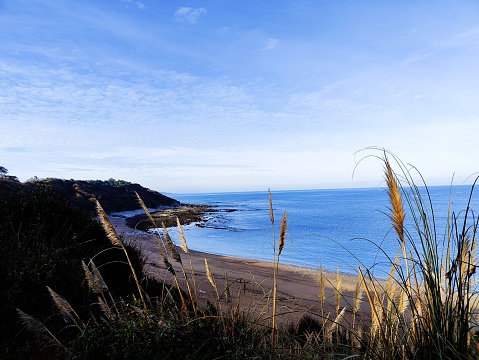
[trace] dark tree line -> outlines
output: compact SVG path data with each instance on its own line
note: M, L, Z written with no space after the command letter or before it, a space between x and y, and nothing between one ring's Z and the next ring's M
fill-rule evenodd
M5 167L1 166L0 167L0 179L6 179L14 181L19 181L17 177L16 176L8 175L8 171Z

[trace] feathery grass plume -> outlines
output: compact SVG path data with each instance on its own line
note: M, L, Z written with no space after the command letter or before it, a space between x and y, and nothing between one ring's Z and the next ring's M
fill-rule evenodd
M177 226L181 243L180 247L183 251L185 254L189 254L189 250L187 244L182 227L180 221L178 217L176 217Z
M142 208L153 226L154 227L156 228L157 227L156 222L152 216L150 212L141 198L137 192L135 191L136 196L139 203Z
M404 315L408 307L409 303L409 296L407 291L403 288L401 288L401 291L399 295L398 310L399 314L404 317Z
M91 259L89 263L92 271L92 273L93 277L99 288L101 292L107 291L109 290L107 285L102 276L100 272L93 261Z
M276 339L276 326L275 321L276 317L277 297L277 285L279 273L279 259L285 244L287 227L287 214L285 210L281 222L280 231L280 235L278 245L278 250L275 257L274 262L273 292L272 317L271 316L272 321L271 325L272 331L272 358L274 358L275 347ZM270 207L272 210L272 204L270 201Z
M286 239L287 221L287 215L285 210L284 212L280 228L280 232L278 250L278 259L282 252L285 244Z
M333 341L333 336L336 330L337 331L338 330L340 323L344 316L346 309L344 306L340 313L339 311L334 321L331 324L327 332L327 336L328 340Z
M165 248L165 242L160 243L157 236L153 235L157 248L159 254L162 259L167 271L173 275L175 284L177 286L183 307L186 308L186 304L184 299L182 295L181 289L177 278L176 273L166 254L167 250L167 246L174 260L181 264L181 258L174 245L164 224L162 224L165 235L165 239L167 245ZM138 201L143 210L147 216L153 227L157 227L156 222L150 212L141 198L137 192L135 192Z
M355 329L356 323L356 319L357 315L360 310L360 308L363 298L363 285L360 276L358 275L357 281L355 287L355 291L353 300L352 313L352 324L351 329L354 333Z
M340 313L339 312L340 304L340 300L342 296L341 290L342 282L342 278L338 268L336 275L335 292L335 306L336 314Z
M82 259L82 266L84 270L86 279L89 287L94 293L99 294L105 291L108 291L108 288L104 280L99 271L91 259L90 261L90 265L93 269L91 271Z
M221 312L222 311L221 308L220 297L218 289L212 272L209 266L206 258L203 260L205 261L205 265L207 278L210 283L214 289L216 294L217 300L217 304L220 311ZM223 324L225 327L224 321Z
M183 296L180 284L179 283L178 278L174 269L172 265L165 254L158 248L158 250L161 256L162 256L163 262L166 268L166 270L172 274L175 285L177 287L178 293L179 294L182 305L182 309L186 310L187 309L186 302Z
M187 284L190 297L193 301L193 309L196 316L196 305L195 305L198 301L198 289L196 283L196 278L190 254L180 221L178 217L176 217L177 225L179 233L181 243L180 247L183 251L188 256L189 262L189 273L190 273L193 285L193 293L191 290L187 281ZM186 278L186 272L185 274L185 280Z
M84 270L87 283L89 287L94 293L99 294L103 298L103 302L107 305L107 300L106 300L104 292L108 292L112 303L118 317L120 319L120 315L117 307L112 295L109 291L108 287L102 276L100 272L91 258L89 263L92 268L91 272L89 268L82 259L82 266Z
M394 287L397 282L395 278L395 276L396 270L399 265L399 253L398 253L393 261L391 265L390 271L386 280L385 289L386 293L388 294L392 292Z
M95 293L101 293L101 287L96 282L90 270L83 260L82 261L82 266L84 270L85 274L85 277L87 281L87 283L90 289L91 290Z
M116 246L123 247L123 243L117 234L107 215L97 199L95 199L96 206L100 221L103 228L108 238L112 244L112 245Z
M274 217L273 206L272 197L270 189L268 189L269 208L270 221L273 226L274 226Z
M325 302L326 300L325 286L325 282L324 275L322 267L320 267L319 274L319 288L318 295L320 302L321 306L321 310L323 311Z
M392 212L391 219L393 223L393 226L400 239L401 243L404 243L404 224L405 214L401 194L399 188L398 183L388 160L386 156L384 157L385 169L385 173L386 181L388 188L388 195L389 195L392 208Z
M174 277L176 277L176 273L172 265L169 261L165 254L161 253L164 265L165 265L167 271L171 273Z
M20 309L16 308L17 315L18 315L20 320L30 332L36 335L39 340L47 342L50 345L56 346L67 352L68 350L48 329L45 325L35 318L27 314Z
M209 266L206 258L204 259L205 265L207 278L210 283L213 287L215 289L217 289L215 281L213 275Z
M165 238L168 248L170 251L172 257L177 263L182 264L182 260L180 255L168 232L168 231L164 223L162 223L163 230L164 232Z
M69 319L75 326L81 329L80 325L78 324L77 319L80 320L80 318L78 315L67 301L53 290L49 287L47 285L47 289L53 301L56 306L60 311L60 312L65 319Z
M362 280L372 313L372 319L373 329L376 324L378 325L377 329L380 334L382 341L383 345L384 345L386 350L389 350L388 342L386 339L381 323L380 317L377 311L376 303L371 296L371 294L365 278L360 267L359 266L358 272ZM377 293L375 290L374 294L376 298ZM389 351L385 355L386 357L389 355ZM367 272L370 279L371 279L369 272ZM371 284L374 286L374 283Z
M97 210L100 220L102 226L107 236L112 244L121 248L125 255L136 285L145 311L146 309L147 311L146 304L140 284L133 266L127 251L123 243L117 234L107 215L97 199L95 199Z
M107 303L100 297L98 297L98 304L103 313L104 313L108 320L113 320L116 318L114 314L111 310Z
M158 252L160 256L163 260L163 262L168 272L169 272L174 276L176 276L175 270L169 261L166 255L167 250L163 241L160 245L160 243L157 236L153 235L153 240L154 238L157 248ZM138 201L143 210L147 216L153 227L157 227L156 221L155 221L150 212L141 198L137 192L135 192ZM169 235L166 237L169 238ZM163 246L163 251L162 249ZM171 252L171 247L170 250Z
M166 227L164 223L162 223L164 233L166 242L171 254L172 258L179 264L183 274L187 288L189 297L192 302L194 302L194 299L185 269L183 265L181 257L175 245L172 240ZM186 302L181 294L181 298L183 305L186 311ZM175 281L179 288L179 283L175 275ZM196 308L193 303L193 309L196 314ZM186 247L186 240L184 243ZM178 289L180 292L181 293L181 289Z
M363 298L364 291L363 290L363 284L359 275L358 276L355 287L354 299L353 304L353 309L352 307L353 314L357 313L360 309L360 306L362 302Z
M363 294L364 294L362 281L360 276L358 275L356 283L355 288L352 307L352 322L349 330L351 331L351 348L356 349L360 347L360 340L362 336L362 330L361 326L357 327L357 318L359 313L361 309L361 304L363 301Z

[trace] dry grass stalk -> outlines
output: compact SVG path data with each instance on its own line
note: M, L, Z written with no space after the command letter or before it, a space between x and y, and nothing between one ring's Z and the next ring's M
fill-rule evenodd
M222 311L221 309L221 305L219 292L217 286L212 272L210 268L206 258L204 259L207 278L210 283L214 289L216 294L218 309L219 307L220 312Z
M108 287L101 274L95 264L91 259L89 263L89 264L91 268L93 277L95 281L98 285L97 285L99 288L101 292L108 291Z
M181 224L178 217L176 217L177 226L181 243L180 247L183 251L185 254L189 254L189 250L187 244L183 231Z
M398 310L398 311L401 316L404 317L405 314L409 304L409 299L408 292L403 288L402 287L399 295Z
M181 257L178 251L176 246L173 242L166 227L164 223L162 223L164 233L167 246L170 251L172 258L179 264L183 274L187 288L188 294L193 304L193 308L196 315L196 307L194 304L195 298L193 298L193 294L191 289L185 269L183 265ZM186 311L186 304L182 295L180 294L183 304ZM175 275L175 282L179 288L179 283ZM184 240L184 245L187 249L185 238ZM182 293L181 292L180 288L177 289ZM191 258L190 261L191 263Z
M95 199L97 210L101 224L108 238L112 244L112 245L116 246L123 247L123 243L117 234L107 215L102 207L99 202Z
M85 274L85 277L87 281L87 283L90 289L91 290L95 293L101 293L101 288L97 282L96 282L94 277L87 265L85 264L83 260L82 261L82 266L84 270Z
M142 208L155 229L157 227L156 224L156 222L152 216L150 212L141 198L137 192L135 190L135 193L137 197L139 203Z
M178 217L176 218L181 244L180 246L184 253L186 253L188 257L189 261L189 273L190 273L193 284L193 295L191 290L188 284L188 290L190 294L191 299L193 300L193 304L197 303L198 301L198 289L196 283L196 279L195 274L193 268L192 260L189 254L189 249L187 245L186 239L184 235L182 227ZM194 304L194 310L196 315L196 307ZM186 278L186 273L185 275L185 280Z
M375 301L371 296L371 293L361 269L362 268L358 268L358 272L362 280L369 303L372 313L372 329L376 324L378 325L377 330L380 334L382 341L387 350L388 346L388 342L386 340L385 334L382 327L380 316L378 313ZM373 281L372 283L372 287L373 285L375 300L377 297L377 292L375 289ZM368 278L371 278L370 274Z
M325 286L325 282L324 275L322 267L320 267L319 276L319 291L318 295L320 302L322 312L323 311L325 302L326 300Z
M341 289L342 283L342 279L341 274L338 269L336 274L335 293L335 310L337 315L338 315L340 306L340 300L342 296Z
M279 271L279 259L284 247L286 239L287 223L287 214L285 210L281 222L280 231L280 235L278 245L278 249L277 253L275 257L274 266L273 289L273 301L272 318L271 316L272 321L271 325L272 331L272 358L274 358L276 337L276 326L275 321L276 317L277 297L277 286ZM270 200L270 207L272 210L272 203ZM274 221L273 217L271 220Z
M273 226L274 226L274 216L273 207L272 196L270 191L268 188L268 195L269 205L269 209L270 221Z
M287 221L287 217L286 210L283 215L280 230L279 242L278 249L278 259L282 252L285 244L286 239Z
M106 304L108 303L105 297L105 292L108 292L112 303L118 317L120 317L117 307L112 295L109 291L108 287L101 274L94 262L90 258L89 264L91 268L91 272L87 264L82 261L82 266L84 270L86 279L89 287L94 293L99 294L103 298L103 302Z
M217 290L216 284L212 273L207 261L206 257L204 260L205 261L205 265L207 277L208 280L215 290Z
M360 310L360 308L363 298L363 285L360 276L358 276L355 288L355 290L352 309L352 329L353 333L356 329L355 330L356 324L356 319L357 315Z
M76 319L80 320L80 317L78 315L67 301L53 290L49 287L47 285L47 289L53 301L57 308L58 308L65 319L69 319L76 327L81 328L78 323Z
M67 348L45 327L45 325L35 318L27 314L20 309L16 308L17 313L21 322L25 325L27 329L38 337L38 339L46 342L51 345L57 346L63 350L68 352Z
M140 284L133 266L130 259L127 251L123 243L118 236L114 228L105 212L98 201L95 199L97 210L100 220L102 226L107 236L112 244L121 248L125 255L136 285L138 290L141 301L145 310L147 310L146 304Z
M100 308L105 315L108 319L109 320L114 320L115 318L115 316L106 302L100 297L98 297L98 304Z
M358 276L355 288L354 298L352 312L353 310L353 314L355 314L359 312L361 303L362 303L364 291L363 293L363 284L361 280L360 276Z
M321 304L321 309L326 301L326 286L324 280L324 276L323 269L321 266L319 269L319 289L318 294L319 300Z
M177 263L182 264L182 260L180 255L168 232L166 227L164 223L162 223L162 225L164 233L167 246L170 251L172 257Z
M332 342L334 332L335 332L338 330L340 323L344 316L346 309L346 307L342 307L344 308L339 312L329 328L327 332L327 337L330 342Z
M93 292L93 293L100 294L105 291L108 291L108 288L101 274L91 259L90 261L90 265L92 269L91 272L89 268L82 259L82 266L84 270L86 279L89 287Z

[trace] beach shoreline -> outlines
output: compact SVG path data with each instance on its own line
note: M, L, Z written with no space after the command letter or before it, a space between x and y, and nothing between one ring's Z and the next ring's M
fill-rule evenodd
M255 315L263 314L267 319L270 314L270 309L273 284L273 262L212 254L193 250L189 250L188 255L179 249L184 264L190 266L195 275L200 302L214 301L216 294L207 278L205 264L206 260L217 284L220 293L226 302L226 297L233 297L233 302L238 302L243 310L251 311ZM320 271L316 269L280 263L278 279L278 314L285 314L284 321L289 322L294 322L304 314L326 316L330 314L335 317L335 299L337 279L337 273L323 271L325 289L326 305L321 309L319 298L319 285ZM148 276L158 280L173 283L172 275L168 272L159 256L157 247L152 234L128 227L126 219L121 217L109 217L112 224L119 235L123 237L124 241L139 248L145 257L146 264L145 269ZM357 276L341 273L341 288L342 298L340 302L340 307L350 307L357 283ZM181 268L176 262L171 261L177 274L181 274Z

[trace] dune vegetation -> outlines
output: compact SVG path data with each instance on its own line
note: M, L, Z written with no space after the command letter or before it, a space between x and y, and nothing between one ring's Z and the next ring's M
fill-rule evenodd
M130 359L135 358L172 359L474 359L479 357L476 237L478 220L472 208L472 197L475 183L471 186L469 203L465 209L450 212L445 233L437 233L433 207L424 182L416 168L407 167L391 153L381 150L377 158L383 163L386 188L390 199L390 211L385 217L397 235L398 253L390 258L391 269L387 280L376 279L365 269L358 267L356 288L352 297L341 290L341 273L330 284L335 290L333 299L324 296L327 278L318 270L317 301L321 310L304 314L295 322L284 320L287 314L278 311L278 281L282 251L285 243L288 223L286 211L278 222L273 211L273 198L269 197L272 232L275 245L274 262L270 267L274 286L265 293L267 307L243 306L241 296L232 292L232 283L217 281L206 259L204 267L213 296L207 301L200 300L196 274L191 264L190 251L178 220L179 239L172 239L165 225L161 233L150 234L162 263L158 265L170 274L170 282L152 278L144 271L144 259L141 252L115 231L99 199L95 199L97 218L73 205L46 186L30 190L22 189L10 196L2 194L0 234L1 313L6 315L0 323L2 357L8 359ZM138 193L137 200L154 227L163 227L149 211ZM2 179L10 184L16 179ZM420 178L418 187L415 176Z

